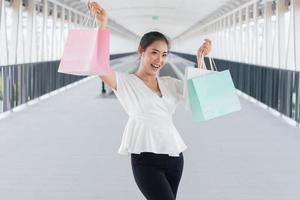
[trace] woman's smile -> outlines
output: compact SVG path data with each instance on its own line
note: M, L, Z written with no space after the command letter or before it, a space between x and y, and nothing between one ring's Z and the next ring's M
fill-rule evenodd
M160 67L160 65L156 64L151 64L152 69L155 71L157 71Z

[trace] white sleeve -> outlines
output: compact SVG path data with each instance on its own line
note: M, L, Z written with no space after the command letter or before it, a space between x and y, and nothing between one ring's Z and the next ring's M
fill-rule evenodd
M125 90L124 92L125 88L124 89L125 84L126 84L124 79L125 79L126 74L123 74L125 73L115 71L116 79L117 84L116 89L112 88L113 92L115 93L118 98L122 98L124 96Z
M178 95L181 96L185 95L183 94L184 86L183 81L178 79L174 79L175 83L176 90Z
M183 80L175 79L174 78L175 82L175 85L177 94L180 102L184 104L187 109L188 103L187 88L185 87L187 87Z
M184 104L186 109L189 110L188 99L187 86L183 80L175 79L175 85L179 100Z
M130 87L131 89L130 84L128 80L128 74L123 73L121 72L117 72L117 71L115 72L116 76L116 80L117 84L116 89L112 88L113 91L120 102L127 112L130 106Z

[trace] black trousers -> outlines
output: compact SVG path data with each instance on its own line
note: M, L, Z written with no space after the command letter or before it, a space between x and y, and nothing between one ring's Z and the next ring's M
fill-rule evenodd
M143 152L140 154L131 154L131 161L134 178L139 188L147 200L175 200L176 198L177 191L182 174L183 170L184 160L182 152L180 153L179 157L174 157L167 154L157 154L150 152Z

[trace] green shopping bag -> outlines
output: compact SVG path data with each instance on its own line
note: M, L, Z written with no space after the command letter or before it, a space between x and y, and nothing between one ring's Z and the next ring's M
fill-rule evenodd
M209 73L199 73L199 76L188 79L187 77L187 89L189 105L192 112L192 116L194 121L204 121L212 119L219 117L241 110L240 104L229 70L226 70L221 72L213 71ZM200 71L202 69L197 69ZM207 69L203 71L208 71Z

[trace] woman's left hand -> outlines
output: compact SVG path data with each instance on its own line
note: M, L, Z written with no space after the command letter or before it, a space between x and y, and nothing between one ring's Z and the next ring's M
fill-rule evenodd
M197 52L197 58L203 57L207 55L209 55L207 54L211 51L211 47L212 43L211 40L207 39L204 39L204 42L200 47Z

